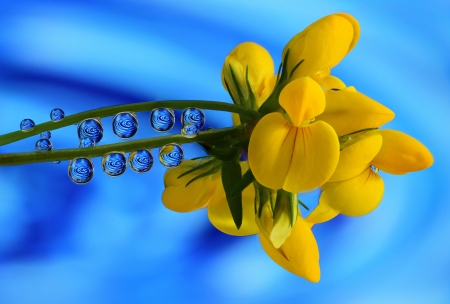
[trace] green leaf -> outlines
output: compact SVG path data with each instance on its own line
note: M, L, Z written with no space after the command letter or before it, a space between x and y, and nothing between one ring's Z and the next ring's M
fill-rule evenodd
M242 174L240 165L237 158L223 162L222 167L222 181L226 196L227 201L235 224L238 230L241 228L243 215L242 202L242 194L240 191L237 195L233 195L233 193L237 183L239 183L242 179Z
M214 158L212 159L202 163L200 163L196 166L191 169L186 171L177 177L177 179L178 179L189 174L194 172L200 169L205 168L209 166L211 166L218 162L218 160Z
M243 191L245 189L254 181L254 177L252 173L251 169L248 169L246 173L242 176L242 178L239 182L235 184L235 187L232 194L233 197L237 195Z
M309 208L306 206L308 205L306 205L299 199L298 198L298 203L307 210L309 211Z
M195 177L188 182L185 186L186 187L188 186L195 181L199 179L213 174L219 171L221 165L219 164L213 167L209 170Z
M293 193L281 189L277 191L277 195L274 212L274 218L276 217L278 212L284 212L286 209L289 213L290 224L292 228L293 227L297 219L298 214L297 195Z
M304 59L303 59L298 63L296 63L298 64L294 67L289 75L289 78L291 78L296 69L303 63Z
M249 81L248 76L248 65L246 68L246 80L247 88L249 95L248 101L250 104L246 107L253 109L256 107L256 99Z
M237 80L236 76L232 68L231 63L229 66L231 75L236 89L239 97L240 101L244 100L244 92L242 92L242 88Z

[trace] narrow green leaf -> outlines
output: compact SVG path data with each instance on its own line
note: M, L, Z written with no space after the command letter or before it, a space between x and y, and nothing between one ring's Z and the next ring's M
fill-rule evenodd
M198 170L206 167L211 166L218 161L218 160L214 158L214 159L206 161L206 162L201 163L198 165L189 170L186 171L177 177L177 179L178 179L189 174L194 172Z
M195 177L188 182L185 186L186 187L188 186L195 181L199 179L215 173L219 171L217 170L220 170L220 164L217 164L219 165L213 167L209 170Z
M278 212L283 212L283 210L287 210L289 213L290 224L292 228L293 227L297 219L298 214L297 195L293 193L281 189L277 191L277 196L274 211L274 218L276 217Z
M239 105L239 104L235 99L231 93L231 91L228 84L226 80L224 79L225 84L228 92L232 100L235 105Z
M245 189L253 182L254 178L251 169L248 169L246 173L242 176L242 178L239 182L235 184L235 187L232 193L232 195L233 197L237 195L243 191Z
M254 109L256 105L255 106L256 100L256 99L249 81L248 76L248 65L246 68L246 80L247 88L249 95L248 102L249 100L250 105L248 105L248 108Z
M299 199L298 198L298 203L307 210L309 211L309 208L306 206L308 205L306 205Z
M298 63L296 63L298 64L294 67L289 75L289 78L291 78L296 69L303 63L304 59L303 59Z
M279 68L279 70L278 68L276 83L275 85L278 85L280 79L281 73L280 75L282 68L283 64L281 62Z
M242 91L242 87L239 84L232 68L231 63L229 66L232 78L239 97L240 101L244 100L244 95Z
M240 165L237 159L232 159L234 160L224 161L222 165L222 181L226 196L227 201L235 224L238 230L241 228L243 215L242 204L242 193L239 192L237 195L233 195L234 187L235 189L236 184L240 182L242 178L242 174Z

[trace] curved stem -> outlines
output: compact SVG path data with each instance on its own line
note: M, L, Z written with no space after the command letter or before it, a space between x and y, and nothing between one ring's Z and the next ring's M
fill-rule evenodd
M149 111L158 108L162 108L183 109L187 107L194 107L202 109L211 110L223 111L235 113L250 117L257 120L261 115L257 112L239 105L236 105L222 102L212 101L186 100L169 100L167 101L143 102L141 103L127 104L101 108L83 112L65 117L63 120L54 122L52 121L36 125L32 130L24 132L24 131L17 131L6 134L0 136L0 146L1 146L30 137L39 134L44 131L49 131L76 124L85 119L90 118L100 118L114 115L121 112L136 112Z
M126 152L130 152L138 150L156 148L171 143L175 143L182 144L203 141L218 141L241 140L249 137L249 131L244 124L239 126L212 131L202 132L194 138L187 138L180 135L173 135L147 139L141 140L137 140L115 144L104 145L86 148L82 148L55 150L48 152L34 152L10 154L0 154L0 166L19 165L40 162L46 162L66 160L70 160L79 157L92 158L102 156L113 151Z

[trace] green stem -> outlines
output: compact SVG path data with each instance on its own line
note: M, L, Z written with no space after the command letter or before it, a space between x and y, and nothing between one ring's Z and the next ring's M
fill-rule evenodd
M102 108L83 112L65 117L63 120L54 122L52 121L36 125L32 130L24 132L24 131L17 131L6 134L0 136L0 146L1 146L27 138L41 133L44 131L49 131L76 124L85 119L90 118L100 118L114 115L121 112L136 112L149 111L158 108L162 108L183 109L189 107L195 107L201 109L223 111L236 113L256 119L260 118L262 116L257 112L242 106L222 102L210 101L188 100L170 100L164 101L146 102L120 105Z
M147 139L99 146L86 148L82 148L55 150L48 152L34 152L10 154L0 154L0 166L20 165L41 162L47 162L69 160L79 157L92 158L102 156L112 151L129 152L145 149L150 149L160 147L166 144L173 143L183 144L201 141L215 141L219 140L223 141L236 140L243 140L249 136L249 130L244 124L240 126L217 130L212 131L202 132L194 138L187 138L180 135L173 135Z

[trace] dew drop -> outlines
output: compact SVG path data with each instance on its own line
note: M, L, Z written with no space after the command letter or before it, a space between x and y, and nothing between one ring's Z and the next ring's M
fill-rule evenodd
M50 140L46 139L40 139L36 142L35 146L35 150L38 152L48 152L52 150L53 148L53 146Z
M20 129L23 131L30 131L34 128L35 124L33 120L29 119L25 119L21 121L20 125Z
M115 115L113 121L112 126L113 124L113 130L116 135L117 136L122 139L127 139L133 137L136 133L138 129L138 121L134 113L123 112Z
M78 124L78 135L79 139L87 138L91 138L97 143L102 139L103 135L103 127L99 119L94 118L90 118L84 120Z
M166 132L170 130L174 125L175 121L175 117L174 113L172 109L164 108L157 108L152 111L150 115L150 123L154 130L158 131L159 132Z
M371 169L374 173L378 173L379 169L376 167L371 165L370 167Z
M197 136L200 128L195 124L191 123L186 123L188 124L184 124L181 131L182 135L183 136L187 138L193 138Z
M88 137L80 139L79 144L79 148L84 148L91 147L95 146L95 142L92 138Z
M181 121L182 125L189 124L196 124L199 130L204 126L205 122L205 117L204 113L201 109L195 108L186 108L183 112L181 117Z
M65 116L65 114L63 110L59 108L55 108L50 112L50 116L51 120L55 122L58 121L62 120Z
M49 131L45 131L41 133L40 136L41 139L50 139L51 137L51 132Z
M102 161L102 168L105 173L110 176L115 177L120 175L124 173L126 169L126 158L124 154L120 152L113 152L103 156Z
M70 161L68 168L68 174L70 178L74 183L79 184L85 184L89 182L92 178L94 174L94 168L93 164L91 160L87 158L75 158L74 160Z
M182 163L184 156L183 150L181 146L177 144L167 144L160 149L159 154L159 159L162 165L169 168L174 168L178 166Z
M143 173L147 172L152 168L153 164L153 156L150 150L140 150L130 153L128 162L131 169L135 172L139 173Z

